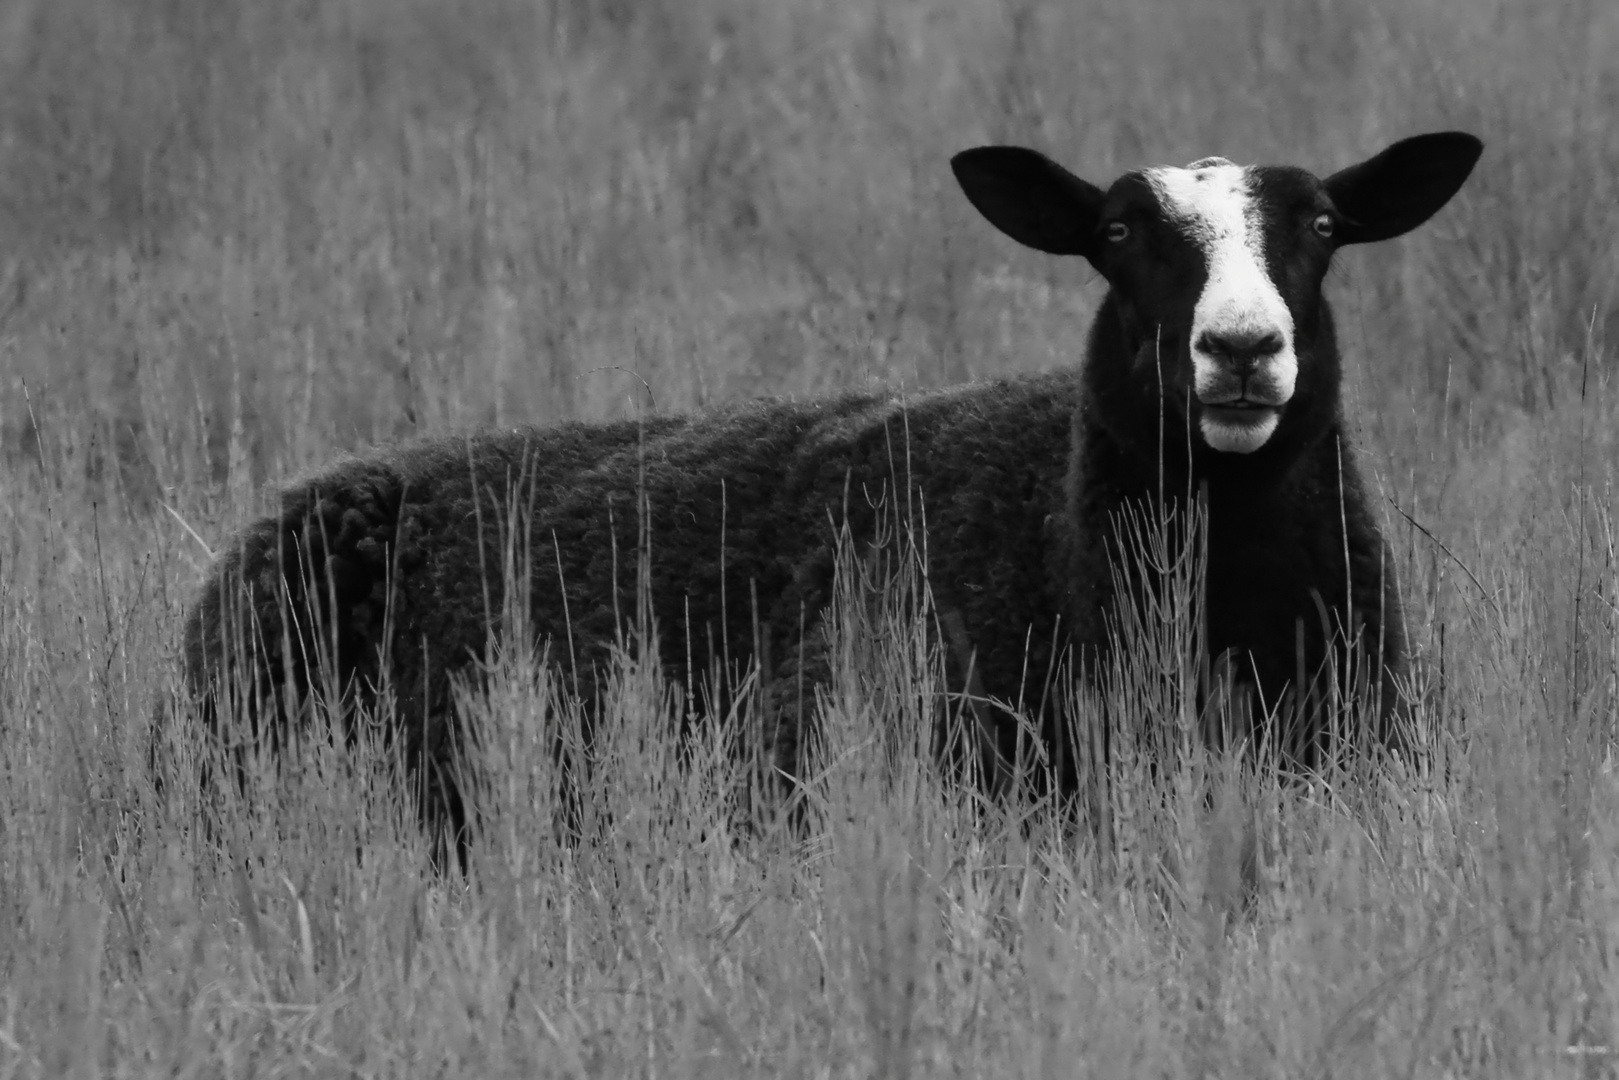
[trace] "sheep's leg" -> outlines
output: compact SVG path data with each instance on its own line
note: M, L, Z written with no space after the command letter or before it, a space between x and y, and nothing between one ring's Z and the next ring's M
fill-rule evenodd
M953 607L940 609L939 618L948 647L960 673L964 709L970 721L968 740L970 745L971 764L989 795L998 798L1010 791L1014 781L1014 766L1001 751L999 733L992 714L993 708L984 690L976 662L976 655L959 611Z

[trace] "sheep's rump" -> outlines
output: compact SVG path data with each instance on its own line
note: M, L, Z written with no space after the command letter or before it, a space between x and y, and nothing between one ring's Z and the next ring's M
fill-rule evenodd
M184 630L188 679L214 715L224 686L257 727L268 709L283 721L311 694L368 701L387 694L410 760L444 762L454 741L452 675L470 670L505 631L508 584L527 588L527 627L580 696L589 700L623 620L635 619L638 553L645 548L661 656L678 681L709 671L718 657L743 666L762 643L765 661L794 662L830 595L837 528L870 537L881 513L927 524L928 577L940 606L960 617L984 693L1010 702L1047 673L1065 569L1053 533L1062 529L1063 482L1078 391L1078 373L1064 372L977 385L913 397L855 395L804 402L757 402L705 415L495 431L430 440L342 463L283 492L280 512L246 527L219 558ZM792 758L798 733L793 731L775 754Z

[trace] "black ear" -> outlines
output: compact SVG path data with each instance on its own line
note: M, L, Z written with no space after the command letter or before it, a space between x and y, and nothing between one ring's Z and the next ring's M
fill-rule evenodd
M1484 146L1478 138L1462 132L1443 132L1412 137L1399 141L1368 160L1335 173L1325 181L1325 187L1343 218L1334 232L1338 244L1378 242L1404 234L1427 220L1457 193L1481 155Z
M951 168L970 202L996 227L1025 246L1052 254L1094 256L1099 246L1096 234L1105 193L1034 150L992 145L962 152L952 157Z

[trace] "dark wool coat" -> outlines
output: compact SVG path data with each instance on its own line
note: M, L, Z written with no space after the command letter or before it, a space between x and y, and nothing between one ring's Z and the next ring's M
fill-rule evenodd
M926 520L928 573L939 611L960 619L980 692L1038 719L1066 786L1074 774L1050 677L1075 646L1088 673L1107 656L1114 601L1115 515L1125 502L1155 499L1163 474L1151 455L1118 443L1107 383L1092 367L1089 388L1078 370L1015 378L912 396L857 394L805 402L757 401L695 416L494 431L434 439L339 464L287 489L279 513L248 526L221 556L185 626L186 669L211 718L221 671L253 681L249 718L262 718L261 698L286 703L334 686L365 700L382 688L394 701L408 761L429 763L429 800L461 813L447 766L457 743L450 679L474 671L504 627L507 552L524 550L529 626L569 685L589 702L622 623L635 619L640 491L648 508L650 586L663 661L677 683L724 655L737 667L755 653L757 625L775 686L789 685L831 591L837 525L862 539L907 490ZM1354 608L1359 641L1397 672L1403 645L1384 549L1333 420L1273 482L1253 486L1165 457L1170 502L1200 488L1211 500L1207 601L1209 655L1244 649L1267 695L1324 660L1331 620ZM789 723L765 751L786 770L795 768L800 733ZM1002 714L991 721L1000 754L1011 756L1017 725ZM950 676L959 680L964 658L957 641Z

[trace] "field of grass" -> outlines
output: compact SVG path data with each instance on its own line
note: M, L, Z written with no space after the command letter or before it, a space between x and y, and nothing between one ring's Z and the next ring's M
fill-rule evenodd
M970 1L519 0L5 0L0 3L0 947L0 1076L1068 1076L1597 1077L1619 1073L1619 508L1619 11L1608 0ZM725 801L734 779L718 735L678 756L665 735L682 706L651 670L626 660L615 684L605 778L582 812L612 822L610 844L559 846L548 747L568 711L529 657L504 657L488 697L466 703L489 741L488 822L469 880L435 876L408 810L378 771L319 747L204 831L184 781L154 793L148 757L154 717L176 692L179 614L229 530L272 504L273 485L349 450L461 427L685 409L728 399L881 383L920 387L1073 362L1100 289L1090 268L1017 249L970 211L947 172L950 153L988 140L1034 144L1103 183L1128 167L1218 155L1333 170L1405 135L1448 127L1478 133L1487 153L1461 197L1416 235L1342 257L1332 277L1356 431L1398 555L1435 765L1303 789L1251 783L1231 762L1193 753L1169 776L1123 762L1106 849L1052 826L1040 806L980 806L927 764L925 699L933 665L900 594L843 606L815 833L808 839L732 836Z

